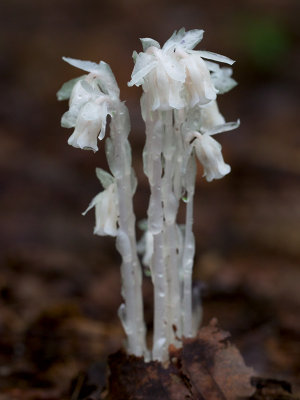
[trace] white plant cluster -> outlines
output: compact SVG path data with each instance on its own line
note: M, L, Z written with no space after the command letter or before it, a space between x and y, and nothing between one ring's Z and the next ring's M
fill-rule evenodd
M63 85L58 94L58 100L69 99L69 110L62 116L62 126L75 129L67 142L74 147L98 151L98 140L105 138L106 120L110 114L110 137L106 139L105 150L111 174L99 168L96 172L104 190L93 199L86 212L95 206L96 216L95 234L116 236L116 246L122 257L121 273L123 303L118 311L127 337L126 345L127 353L163 362L168 359L168 349L171 344L180 347L182 337L192 337L196 334L201 318L201 308L199 296L193 296L192 285L192 274L195 244L192 228L193 222L193 201L198 159L203 168L203 176L209 181L221 178L230 172L230 166L224 162L220 145L212 135L238 128L239 121L226 123L217 106L217 95L225 93L237 84L231 77L232 68L222 67L218 63L233 65L233 61L226 57L206 51L195 51L194 47L202 40L203 30L186 31L182 29L173 34L161 49L158 42L149 38L141 39L143 52L133 54L135 65L129 86L142 86L141 109L146 128L146 142L143 154L144 170L148 178L151 192L143 236L137 246L132 200L136 187L136 179L131 164L131 152L128 137L130 126L128 110L119 98L119 88L109 67L105 62L96 63L65 58L66 62L89 73ZM152 351L147 350L145 337L146 333L143 314L142 285L142 272L137 252L142 253L142 261L150 274L154 287L154 330ZM179 225L176 217L182 200L186 205L185 225Z

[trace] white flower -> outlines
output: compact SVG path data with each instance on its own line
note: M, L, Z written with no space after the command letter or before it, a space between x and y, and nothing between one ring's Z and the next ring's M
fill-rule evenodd
M212 70L211 77L213 83L215 87L218 91L218 94L223 94L229 91L237 85L237 82L232 78L231 77L232 73L232 69L223 67L223 68L219 67L219 65L214 63L209 64L211 65L213 64L215 65Z
M231 167L225 163L221 152L222 146L214 139L210 136L235 129L239 126L240 121L213 125L217 122L221 121L223 118L213 106L212 109L212 118L206 120L207 127L202 126L200 130L202 132L188 132L189 137L193 137L196 139L191 143L195 149L196 155L204 168L204 172L203 176L205 176L207 181L211 181L214 179L219 179L226 175L231 171ZM208 129L209 124L212 126Z
M77 81L74 85L70 95L69 102L69 110L65 113L64 113L62 117L61 122L62 127L70 128L75 127L79 112L81 107L92 98L92 94L86 91L82 85L83 78Z
M98 137L101 141L105 135L106 123L106 118L109 113L107 105L105 101L99 103L94 100L90 100L82 106L79 112L76 122L75 129L73 133L68 140L68 144L74 147L83 149L88 150L93 150L95 153L98 149L97 142Z
M220 112L216 100L215 100L200 108L200 120L201 128L205 130L208 130L213 128L216 126L225 124L225 120L223 116Z
M117 236L119 211L118 202L116 182L112 181L113 178L111 179L107 182L105 190L101 192L96 196L93 199L86 210L83 214L84 216L90 209L95 208L96 223L94 229L94 234L102 236L106 235ZM99 178L98 170L97 174Z
M172 53L168 54L162 49L152 46L147 48L146 53L139 53L136 57L135 66L132 74L132 78L128 85L131 86L135 85L138 86L143 85L143 89L148 97L152 111L158 110L167 110L173 108L184 108L184 102L181 94L182 88L182 84L185 79L185 75L184 70Z
M142 85L147 98L143 103L147 103L152 111L159 110L180 109L186 106L192 107L197 104L204 105L215 99L217 91L213 85L208 67L202 57L213 60L231 64L234 62L226 57L205 51L194 51L192 50L201 40L203 36L203 30L193 30L185 32L184 28L179 31L174 33L161 49L159 43L149 38L141 39L144 51L138 54L134 52L135 65L129 86L138 86Z
M68 144L74 147L86 150L93 150L95 153L98 149L97 142L98 137L101 141L105 136L106 122L107 115L110 114L109 108L111 101L109 96L104 94L98 87L97 80L93 74L89 74L78 80L75 84L70 94L69 109L62 117L62 126L67 128L76 127L73 133L68 140Z
M108 95L112 97L116 97L119 98L119 89L113 73L112 73L111 69L108 64L102 61L98 64L94 62L82 60L75 59L66 57L63 57L63 60L73 66L89 73L89 77L94 80L96 84L100 86L103 93ZM88 81L91 83L91 80Z
M198 30L194 30L186 32L182 28L178 33L174 33L173 37L168 40L172 43L175 54L183 65L186 73L186 77L184 86L185 90L186 100L189 107L193 107L196 105L204 105L216 99L216 95L218 91L211 78L210 72L206 62L202 58L230 64L231 65L234 61L224 56L214 53L206 51L194 51L193 48L199 43L203 36L203 31Z
M216 99L216 95L217 91L212 83L210 73L203 59L196 52L191 54L187 54L183 57L182 57L181 61L185 68L186 72L185 89L185 93L187 97L187 102L190 107L194 107L196 105L203 105L208 103Z
M224 162L221 150L222 149L221 145L208 134L204 134L196 137L193 143L195 148L196 154L204 169L204 174L203 174L208 182L212 181L214 179L220 179L231 171L231 167Z
M119 90L113 74L108 64L101 62L99 64L88 61L77 60L63 57L64 61L89 73L89 74L70 81L64 84L57 94L58 100L65 100L69 98L69 109L63 116L61 122L62 126L68 128L76 127L73 133L69 138L68 143L73 146L78 148L96 151L98 150L97 139L102 140L105 135L106 121L107 115L112 113L114 102L119 100Z

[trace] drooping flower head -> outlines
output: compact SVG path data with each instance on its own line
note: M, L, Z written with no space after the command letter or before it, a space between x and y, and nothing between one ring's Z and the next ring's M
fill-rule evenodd
M214 179L219 179L223 177L231 171L231 167L225 163L221 152L222 146L214 139L208 134L198 135L194 142L194 145L197 157L201 163L204 169L204 176L208 182L212 181Z
M111 236L115 236L117 235L119 211L117 191L116 184L114 178L110 174L103 170L99 168L96 169L96 174L105 190L101 192L96 196L92 200L88 207L83 214L84 215L95 206L95 219L96 221L94 229L94 234L101 236L107 235Z
M239 121L226 123L223 116L219 111L216 101L214 101L204 107L199 107L198 109L194 109L189 118L191 118L191 128L196 128L197 130L188 132L189 141L192 137L192 145L195 150L196 155L203 167L204 171L203 175L209 183L214 179L219 179L228 174L231 170L230 166L224 162L222 151L222 147L212 136L216 134L236 129L239 125Z
M98 64L88 61L84 61L67 58L62 58L68 63L89 73L74 80L74 79L64 84L57 94L58 100L64 100L69 98L69 110L63 115L61 123L63 127L72 128L76 128L67 142L74 147L96 151L98 150L97 142L98 138L102 140L105 135L106 121L107 115L111 115L113 108L113 102L119 98L119 89L110 68L106 63L102 62Z
M182 89L182 85L185 79L185 74L184 70L174 55L164 49L160 49L160 45L155 40L147 39L141 39L144 51L138 54L135 52L133 56L135 61L135 66L132 74L132 78L128 85L131 86L135 85L138 86L142 85L145 93L149 99L151 110L167 110L171 108L184 108L184 102L181 93Z
M138 54L134 52L133 57L135 62L135 66L132 74L132 78L128 85L143 86L144 94L148 99L142 102L153 111L160 110L181 109L185 107L194 107L196 104L201 105L207 104L216 99L216 95L218 91L215 87L211 78L210 71L203 58L225 63L232 64L232 60L226 57L213 53L205 51L193 51L194 47L202 40L203 34L203 30L193 30L186 32L184 28L174 33L161 49L158 42L149 38L141 39L144 51Z

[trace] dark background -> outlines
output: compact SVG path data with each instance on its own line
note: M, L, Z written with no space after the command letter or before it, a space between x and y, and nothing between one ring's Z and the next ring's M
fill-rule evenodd
M148 190L141 163L141 152L144 141L143 123L139 111L140 89L127 87L133 66L131 53L141 49L138 37L151 37L162 43L178 28L205 29L205 36L199 47L235 58L234 76L240 85L219 99L220 110L228 121L242 119L239 130L217 136L223 147L224 158L232 167L232 173L220 181L204 182L199 169L195 208L195 230L197 245L195 265L195 282L201 281L203 288L204 322L216 315L223 328L230 330L247 363L255 368L258 375L287 379L299 388L300 356L300 289L300 260L299 113L299 0L196 1L140 0L85 1L53 0L2 0L0 7L0 213L1 228L0 313L0 381L1 399L38 397L42 390L52 391L53 396L67 394L71 379L97 361L104 364L106 355L120 348L123 333L116 315L120 300L119 258L112 239L92 236L94 217L92 212L84 218L80 214L101 188L94 174L95 166L106 168L103 146L96 155L67 146L67 139L71 132L60 127L60 117L67 108L67 102L57 103L55 94L61 84L82 73L61 60L62 56L109 62L130 110L132 125L130 139L133 149L133 162L141 184L134 199L137 219L145 218ZM151 330L151 284L145 283L146 322Z

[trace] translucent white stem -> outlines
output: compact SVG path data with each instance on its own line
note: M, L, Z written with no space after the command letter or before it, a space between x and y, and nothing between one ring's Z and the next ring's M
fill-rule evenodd
M164 361L168 358L167 327L167 309L166 305L168 292L166 273L166 267L164 262L163 251L164 241L163 230L162 185L162 142L163 126L160 112L154 112L151 118L146 119L146 134L147 138L145 148L145 159L147 164L146 168L149 180L151 193L148 211L148 229L153 235L153 254L152 263L154 290L154 326L153 349L152 356L154 360Z
M161 232L154 235L154 254L153 258L154 282L154 325L153 348L153 352L152 354L153 360L166 361L168 357L168 343L167 339L168 335L168 329L167 325L168 319L166 303L168 294L167 288L166 271L163 255L163 233Z
M125 105L120 102L116 111L111 121L111 136L113 144L113 158L108 156L111 160L111 168L116 180L118 192L119 212L119 227L117 237L117 246L122 258L121 272L122 278L122 294L125 304L121 306L119 312L127 337L127 353L138 356L142 356L147 354L145 339L145 328L143 312L143 301L141 284L142 278L141 269L136 250L135 223L135 219L132 202L133 190L132 178L131 159L127 137L130 129L130 125L128 111Z
M164 132L164 143L163 147L164 167L164 173L162 182L163 207L165 224L164 233L164 261L166 266L168 286L169 287L167 304L168 326L168 344L181 345L177 338L182 336L181 310L179 270L178 241L176 237L177 231L176 219L179 205L179 199L175 196L173 183L175 170L174 166L176 163L175 156L177 148L176 136L174 131L173 118L173 110L163 112Z
M183 256L183 337L193 337L192 300L192 278L193 262L195 250L195 242L192 229L193 223L193 200L196 171L195 160L193 155L189 159L189 164L186 171L186 179L187 201L186 210L185 233Z
M173 189L178 202L181 198L183 193L183 186L182 188L183 180L182 174L183 172L184 150L184 145L182 135L182 126L185 116L185 110L174 110L174 133L176 144L176 151L174 159L174 168Z
M178 347L180 347L180 343L179 339L182 335L181 303L180 292L179 263L181 261L179 255L177 235L177 227L175 223L165 227L165 250L166 256L164 261L166 266L167 271L168 289L169 287L167 304L168 326L168 340L169 344L173 344Z

